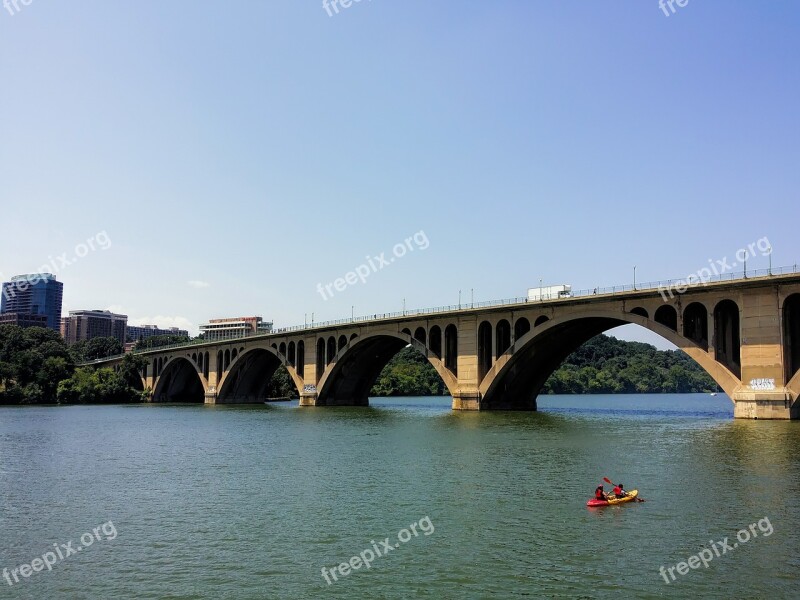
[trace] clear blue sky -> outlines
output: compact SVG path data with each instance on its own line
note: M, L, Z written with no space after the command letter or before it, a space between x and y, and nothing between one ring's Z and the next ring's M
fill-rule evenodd
M35 0L18 11L0 8L0 205L2 209L0 268L4 278L36 268L104 231L112 247L92 252L55 272L65 286L64 309L110 308L126 312L131 320L195 326L208 318L260 314L280 325L303 323L304 312L322 320L392 310L457 303L459 290L480 300L518 296L542 281L588 288L631 282L634 264L640 281L684 276L765 236L773 243L773 265L799 262L798 224L800 177L800 3L793 0L692 0L667 18L655 0L591 3L567 0L486 2L363 0L329 17L320 0L104 2ZM422 229L430 243L324 301L317 289ZM766 267L768 259L757 256L748 268Z

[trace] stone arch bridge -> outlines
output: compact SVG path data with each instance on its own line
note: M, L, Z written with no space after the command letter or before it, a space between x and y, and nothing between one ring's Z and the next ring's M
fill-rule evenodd
M268 381L279 366L286 367L297 388L302 406L368 405L368 392L391 356L409 344L429 359L452 396L454 410L536 410L536 397L549 376L571 352L599 333L630 322L653 331L685 351L717 382L734 403L735 418L800 419L800 274L793 273L694 285L677 291L648 289L529 302L522 300L488 306L439 309L276 331L270 334L151 350L140 353L149 361L141 374L143 389L151 390L152 401L194 401L210 403L262 403ZM122 360L117 357L96 362L110 366Z

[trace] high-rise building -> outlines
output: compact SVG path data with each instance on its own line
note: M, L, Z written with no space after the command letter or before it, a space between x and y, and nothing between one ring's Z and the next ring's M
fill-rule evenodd
M59 332L61 315L63 291L63 283L57 281L54 275L47 273L38 273L12 277L10 281L2 284L2 297L0 301L0 314L16 313L21 316L28 315L46 315L46 326Z
M40 315L13 313L2 313L0 316L0 325L15 325L23 328L30 327L37 327L48 328L46 315Z
M262 320L262 317L256 316L248 317L217 319L212 319L206 324L201 324L199 328L205 339L210 341L228 339L270 333L272 329L273 323Z
M126 337L128 342L137 342L143 339L155 336L169 335L178 336L184 336L188 337L188 330L183 330L176 327L164 328L165 329L159 328L155 325L150 325L134 326L128 325Z
M70 311L68 317L64 317L61 321L61 334L67 344L71 345L82 340L87 340L97 337L116 337L124 347L126 339L127 315L114 314L106 310L80 310L78 311Z

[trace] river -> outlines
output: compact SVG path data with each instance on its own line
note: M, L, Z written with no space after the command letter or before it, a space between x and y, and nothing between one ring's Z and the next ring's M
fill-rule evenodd
M262 406L156 406L0 407L0 569L0 597L17 598L539 598L599 598L623 595L640 598L795 597L800 565L800 422L734 421L728 397L699 395L541 397L537 413L455 413L448 398L373 399L370 408L298 408L295 402ZM645 502L589 510L585 503L604 476L638 489ZM704 560L697 568L675 566L695 555Z

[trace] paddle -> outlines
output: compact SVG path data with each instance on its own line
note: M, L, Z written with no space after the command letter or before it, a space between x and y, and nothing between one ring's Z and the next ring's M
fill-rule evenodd
M603 477L603 480L607 483L613 486L617 486L611 480L606 477ZM636 501L639 502L645 502L646 500L637 496Z

